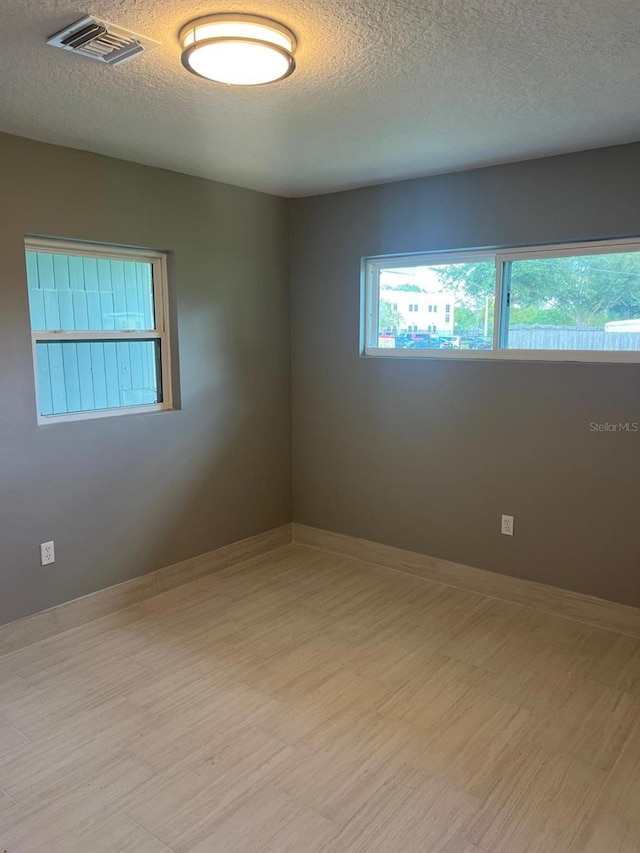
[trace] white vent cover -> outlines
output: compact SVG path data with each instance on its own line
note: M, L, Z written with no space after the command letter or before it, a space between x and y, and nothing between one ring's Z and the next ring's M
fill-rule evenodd
M85 16L47 39L47 44L76 53L93 60L110 65L117 65L157 46L157 42L101 20L89 16Z

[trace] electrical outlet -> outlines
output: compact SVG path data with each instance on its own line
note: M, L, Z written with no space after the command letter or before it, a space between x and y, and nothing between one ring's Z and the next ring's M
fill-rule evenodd
M41 559L41 565L44 566L55 562L55 558L54 541L49 541L40 545Z
M501 526L501 532L503 535L512 536L514 535L514 517L509 515L502 515Z

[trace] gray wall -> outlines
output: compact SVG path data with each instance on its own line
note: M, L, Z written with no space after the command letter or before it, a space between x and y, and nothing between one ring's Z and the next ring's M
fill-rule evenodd
M290 521L290 370L286 203L271 196L0 134L0 623ZM293 315L295 520L640 606L640 433L591 433L590 422L640 421L640 368L634 366L369 360L358 357L360 257L372 254L611 237L640 234L640 146L632 145L289 202ZM171 285L179 374L179 411L36 427L23 242L27 232L171 250ZM39 567L38 544L55 538L58 559L53 567ZM497 533L502 511L517 516L513 540Z
M0 134L0 623L10 620L290 521L290 348L286 202L271 196ZM152 247L172 251L170 277L179 368L180 411L132 416L37 427L23 243L28 233ZM39 543L51 539L55 539L57 563L44 569L39 566Z
M296 521L640 606L640 433L592 433L590 422L640 421L640 366L510 362L506 363L365 359L358 356L360 258L366 255L427 250L556 242L640 234L640 144L602 150L290 201L293 347L294 517ZM499 534L500 513L516 515L514 539Z

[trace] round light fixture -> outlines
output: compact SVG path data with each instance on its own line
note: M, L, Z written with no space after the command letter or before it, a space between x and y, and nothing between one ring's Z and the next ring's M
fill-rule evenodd
M294 72L296 41L294 34L283 25L269 19L245 14L216 14L193 20L180 29L179 39L182 49L182 63L186 69L197 75L213 81L233 85L257 85L282 80Z

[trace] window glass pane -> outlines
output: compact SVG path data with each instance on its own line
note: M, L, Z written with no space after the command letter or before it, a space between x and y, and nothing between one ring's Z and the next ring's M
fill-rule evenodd
M495 263L491 260L460 263L419 264L415 266L390 266L379 271L378 347L385 348L460 349L492 349L495 291Z
M137 341L37 342L36 347L38 390L40 414L44 416L141 405L162 402L160 358L160 342L156 340Z
M640 351L640 252L622 253L581 255L551 258L516 260L505 265L505 274L510 277L510 304L506 346L510 348L542 350L611 350Z
M153 271L151 262L146 262L56 254L37 251L26 251L26 259L29 299L32 331L54 331L155 330L153 296Z

